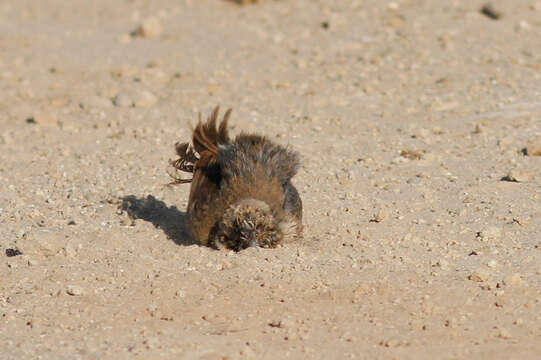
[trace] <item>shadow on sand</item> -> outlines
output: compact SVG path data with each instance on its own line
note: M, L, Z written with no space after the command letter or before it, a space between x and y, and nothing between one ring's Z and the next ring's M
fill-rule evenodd
M150 222L156 227L162 229L169 238L177 244L186 246L196 244L191 238L188 231L186 213L182 211L178 210L176 206L172 206L168 207L163 201L157 199L150 194L145 198L138 198L133 195L122 197L122 209L127 212L128 216L132 219L141 219Z

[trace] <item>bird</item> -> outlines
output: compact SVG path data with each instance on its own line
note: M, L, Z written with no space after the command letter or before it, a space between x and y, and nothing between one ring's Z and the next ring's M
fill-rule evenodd
M198 122L193 131L192 142L176 142L175 147L178 158L170 163L174 170L171 184L191 184L187 208L187 225L190 235L196 243L218 249L227 249L238 251L251 247L274 248L302 237L302 202L299 193L291 181L300 168L300 155L290 148L275 143L264 136L242 132L232 140L229 135L228 123L232 109L227 110L218 125L219 106L217 105L204 123L199 112ZM192 177L187 179L180 176L180 172L192 173Z

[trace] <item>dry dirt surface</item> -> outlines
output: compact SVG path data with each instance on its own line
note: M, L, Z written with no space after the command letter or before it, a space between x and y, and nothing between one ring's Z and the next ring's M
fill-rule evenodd
M537 359L541 358L541 1L501 0L483 8L483 1L260 0L254 3L216 0L71 0L3 0L0 4L0 355L1 359ZM301 152L303 166L294 181L304 201L304 240L275 249L252 248L240 252L218 251L193 244L186 235L185 216L189 185L168 186L168 160L174 158L174 142L188 140L199 111L207 115L216 104L233 108L232 132L256 131Z

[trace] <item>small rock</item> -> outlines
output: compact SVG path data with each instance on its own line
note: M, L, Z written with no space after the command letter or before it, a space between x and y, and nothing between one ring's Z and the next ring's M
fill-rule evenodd
M295 325L294 324L293 320L289 319L283 319L281 320L275 320L269 323L269 326L273 327L286 328L291 328Z
M294 325L294 321L290 319L282 319L280 322L280 328L292 328Z
M158 307L157 304L153 303L150 303L147 307L147 311L149 312L151 316L155 316L157 311L158 311Z
M299 339L299 334L293 329L287 329L286 332L284 339L287 340L295 340Z
M506 329L504 328L499 328L498 327L496 336L503 339L508 339L512 337L511 333Z
M396 337L392 337L392 338L385 340L381 341L380 344L381 346L388 347L396 347L400 346L404 344L401 339L400 339Z
M469 277L469 279L472 281L480 282L484 282L488 280L490 276L488 272L487 271L483 269L481 269L474 271Z
M402 150L400 154L402 157L412 160L419 160L423 158L423 152L414 150Z
M514 169L510 171L509 172L502 180L506 181L517 182L525 182L530 181L533 177L534 173L527 171Z
M541 156L541 137L537 137L529 141L525 149L524 148L524 153L529 156Z
M81 286L75 285L68 285L66 291L67 294L73 296L80 296L84 294L84 290Z
M388 213L383 209L380 209L374 216L374 218L370 221L379 223L383 221L388 217Z
M501 18L502 17L502 13L501 12L496 10L490 3L487 3L482 6L480 13L484 15L493 20L497 20Z
M254 358L256 357L256 353L247 345L246 345L242 347L242 348L239 352L240 356L244 358Z
M141 91L143 92L139 93L135 101L135 106L138 107L150 107L156 104L157 100L156 96L150 92L148 91Z
M22 251L21 253L18 249L9 248L5 250L5 253L7 257L12 257L20 255L22 255Z
M122 94L117 94L112 100L112 101L115 106L122 107L130 107L134 106L134 102L133 101L128 95Z
M395 165L405 163L410 161L410 159L406 157L400 156L398 157L396 157L391 160L391 164Z
M233 264L229 261L225 260L220 264L220 270L227 270L233 268Z
M447 270L449 269L449 265L448 261L441 259L437 261L436 266L440 267L443 270Z
M488 261L487 266L491 268L495 268L497 265L498 264L496 260L492 259Z
M156 287L158 288L153 288L150 292L150 294L155 296L159 296L163 293L162 292L161 288L160 288Z
M58 123L57 119L52 113L48 112L39 112L34 114L30 117L26 119L26 122L30 124L51 125L57 125Z
M329 211L325 212L325 215L329 217L335 217L337 215L337 211L336 209L332 209Z
M431 109L438 112L442 112L451 110L459 106L460 104L459 102L455 101L451 101L449 102L436 102L431 105Z
M486 228L479 232L478 231L477 237L482 240L484 241L493 240L497 239L501 237L501 229L495 226L491 226Z
M532 26L528 21L524 20L520 20L516 27L516 30L521 31L527 31L532 29Z
M158 19L154 17L149 17L144 20L141 24L133 33L134 37L135 36L146 38L154 38L160 36L163 30L162 25Z

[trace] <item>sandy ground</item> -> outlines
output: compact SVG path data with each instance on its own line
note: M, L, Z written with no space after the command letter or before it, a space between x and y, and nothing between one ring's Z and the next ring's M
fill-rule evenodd
M535 156L541 130L541 1L494 1L499 20L480 14L483 1L264 0L250 6L215 0L106 1L8 0L0 2L0 339L2 359L289 359L312 358L337 359L539 359L541 355L541 156ZM168 186L168 160L174 158L174 142L188 140L198 112L209 113L216 104L233 108L233 132L257 131L300 151L304 165L295 180L304 202L305 240L277 249L250 249L240 252L217 251L193 244L186 236L184 221L189 186Z

